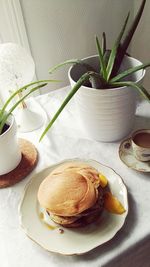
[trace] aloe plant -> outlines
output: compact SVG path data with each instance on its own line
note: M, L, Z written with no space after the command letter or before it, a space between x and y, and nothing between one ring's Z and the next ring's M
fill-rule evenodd
M40 80L38 81L32 82L20 88L13 93L12 94L6 101L3 105L0 111L0 135L2 132L5 124L7 124L7 121L10 115L23 100L32 93L37 90L45 86L50 82L59 82L56 80ZM27 93L23 96L14 104L13 104L11 108L8 108L12 101L15 97L15 96L29 88L32 87ZM33 87L34 86L36 87Z
M96 45L98 53L99 63L100 69L96 72L93 68L86 64L81 60L75 59L69 60L59 64L50 69L49 72L52 73L59 68L65 65L70 64L80 64L85 67L85 72L76 83L76 84L72 89L50 122L45 130L42 134L40 140L41 140L53 124L59 115L66 105L74 95L85 82L89 81L91 86L92 87L98 89L104 89L106 90L110 88L117 87L129 86L139 91L141 95L150 101L150 96L144 87L134 82L129 80L125 81L124 78L142 69L145 69L150 66L150 62L145 64L142 64L136 67L130 68L120 73L119 71L120 67L125 55L127 54L127 50L142 15L146 1L147 0L143 0L136 16L125 37L123 42L121 42L128 22L129 16L129 12L119 34L111 50L108 50L106 46L106 35L107 34L103 33L102 38L102 44L100 45L99 39L96 35Z

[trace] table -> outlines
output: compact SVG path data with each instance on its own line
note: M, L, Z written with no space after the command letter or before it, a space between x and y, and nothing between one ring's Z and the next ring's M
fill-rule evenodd
M139 173L126 167L119 158L118 154L119 142L111 143L102 143L88 139L82 129L77 117L75 110L75 104L73 98L42 142L38 141L41 133L43 129L39 129L34 132L23 134L19 134L19 136L27 139L34 143L39 152L39 162L35 170L29 176L19 183L12 187L0 190L0 267L53 267L57 266L62 267L76 267L89 266L96 267L100 266L111 267L133 266L140 267L149 267L150 265L150 207L150 174ZM22 230L19 224L18 213L18 205L25 186L33 175L49 165L68 158L76 158L74 157L87 158L91 158L111 167L119 174L121 175L128 188L129 202L129 213L124 226L111 241L82 256L64 256L46 252L28 238ZM48 116L52 116L55 112L69 89L68 87L51 92L48 94L36 97L36 101L44 108ZM135 129L140 128L150 128L150 111L149 104L142 101L137 110Z

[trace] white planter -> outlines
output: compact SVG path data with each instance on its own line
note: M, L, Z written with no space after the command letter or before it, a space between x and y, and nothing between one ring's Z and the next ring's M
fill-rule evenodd
M15 120L13 116L9 116L8 123L11 126L1 135L0 136L0 175L6 174L16 168L19 163L20 163L21 159L21 152L18 144L17 133L17 128Z
M82 86L75 95L76 105L77 103L77 109L79 113L79 116L86 131L90 137L96 140L106 142L116 141L121 139L129 134L133 127L134 123L135 114L137 98L137 93L134 88L128 87L122 87L110 89L96 89L84 86ZM81 69L78 64L71 67L68 74L72 88L81 75ZM136 66L142 63L141 62L133 58L126 56L123 62L121 69L126 69L132 66ZM141 70L132 75L131 79L139 83L141 82L143 77L144 77L145 71ZM85 58L84 61L89 64L96 68L97 68L98 64L98 59L97 55L87 58Z

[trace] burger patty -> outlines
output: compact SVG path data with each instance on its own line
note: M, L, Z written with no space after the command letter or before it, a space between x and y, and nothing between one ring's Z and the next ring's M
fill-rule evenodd
M98 217L99 217L103 209L104 202L103 195L103 190L99 185L98 190L98 197L97 201L94 206L74 216L59 216L52 213L47 210L47 212L50 217L55 223L66 226L67 227L76 227L80 226L85 225L92 222Z

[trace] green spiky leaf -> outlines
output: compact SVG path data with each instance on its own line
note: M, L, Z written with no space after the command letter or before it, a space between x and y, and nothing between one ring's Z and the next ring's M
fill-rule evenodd
M4 126L7 121L7 120L10 115L19 104L28 96L33 92L47 85L47 83L43 83L43 84L37 86L33 88L24 96L18 101L14 104L12 108L6 113L3 113L3 117L1 117L0 128L0 135L2 131Z
M84 69L87 71L95 71L93 67L86 63L82 60L74 59L70 59L72 60L67 60L63 62L60 62L62 63L56 65L49 70L50 75L51 74L55 71L59 69L64 66L68 65L72 64L70 65L79 64L81 65L86 68Z
M96 35L96 44L98 52L99 58L100 67L101 69L100 70L104 79L108 78L107 77L106 68L105 63L103 59L103 56L99 41L98 37Z
M102 37L102 53L103 57L106 51L106 36L105 32L103 32Z
M26 90L30 87L36 84L46 83L53 82L61 82L57 80L40 80L38 81L32 82L28 84L27 84L24 86L15 91L7 100L0 111L0 118L2 117L8 105L11 103L12 99L14 99L15 96L19 94L17 93L20 93Z
M42 134L40 138L40 142L41 141L47 132L52 126L53 124L56 120L67 104L72 98L74 95L84 83L85 81L89 79L90 75L90 72L87 73L82 75L75 85L69 93L57 111L54 116L51 120Z
M125 54L129 46L133 36L136 30L142 15L146 2L146 0L143 0L135 18L129 29L127 34L124 40L120 45L117 52L117 56L115 62L114 67L112 71L112 77L114 77L118 72L120 67Z
M106 50L103 57L106 67L107 68L108 63L111 51L112 50Z
M125 30L129 17L129 12L126 18L120 33L111 51L107 67L106 72L107 70L107 81L109 80L114 64L117 52L117 50L119 46L120 42Z
M110 83L116 82L121 80L126 77L142 69L147 69L145 68L150 67L150 63L146 63L144 64L140 64L140 65L126 70L116 76L110 80Z
M112 83L113 85L118 87L118 86L122 87L120 86L129 86L139 91L139 92L144 98L150 102L150 95L145 88L141 85L136 84L135 82L130 81L126 81L124 82L120 82Z
M67 60L58 64L53 67L49 69L49 73L51 74L58 69L66 65L72 64L76 64L79 63L80 65L81 61L82 60L74 59L70 59L72 60Z

